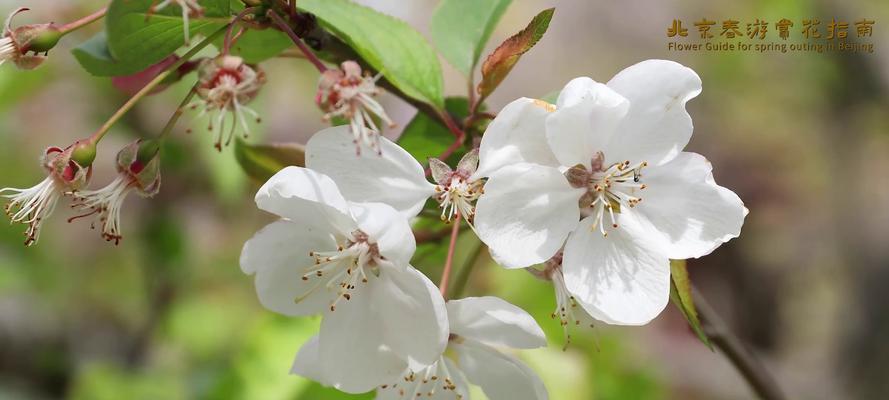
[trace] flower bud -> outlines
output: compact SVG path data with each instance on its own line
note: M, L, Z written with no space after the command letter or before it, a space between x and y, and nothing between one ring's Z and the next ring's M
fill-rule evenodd
M64 34L54 24L37 24L35 25L28 25L17 28L14 32L16 38L22 46L22 51L29 51L37 53L44 53L54 48Z
M83 167L90 166L95 159L97 151L95 143L90 140L80 140L74 144L71 154L71 160Z
M12 29L11 24L14 16L30 9L22 7L10 14L6 21L3 35L0 39L0 63L9 60L13 62L21 69L33 69L42 63L46 57L38 54L47 52L55 46L64 33L59 28L52 24L34 24ZM27 54L30 52L35 54Z

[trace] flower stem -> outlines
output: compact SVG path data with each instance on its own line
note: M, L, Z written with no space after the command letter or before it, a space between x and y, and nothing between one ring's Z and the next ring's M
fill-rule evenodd
M98 143L116 122L135 106L135 104L153 90L159 84L163 81L173 72L197 54L201 50L227 31L228 25L222 27L210 35L190 50L177 61L162 72L135 94L108 119L90 139L93 144Z
M450 294L450 298L457 298L461 296L464 290L473 269L478 262L478 260L482 253L482 251L485 247L481 241L478 241L470 255L466 260L458 273L451 290Z
M303 53L306 57L321 73L325 72L327 68L321 61L293 30L290 27L284 19L276 13L273 9L269 9L266 14L283 32L289 36L294 43Z
M444 161L454 153L458 149L462 146L466 136L465 132L459 128L453 118L445 111L438 112L440 118L455 137L454 142L444 151L437 157L440 160ZM425 175L427 176L431 175L431 168L427 167L425 170Z
M184 108L186 107L197 92L197 90L199 83L196 83L189 91L188 93L173 113L161 132L158 136L158 140L163 140L172 130L175 126L181 116L184 112Z
M695 303L704 331L710 340L728 359L739 372L759 397L764 400L786 400L785 396L775 379L750 350L730 331L725 323L697 289L693 287L693 294Z
M449 246L443 271L439 286L440 291L443 297L447 298L448 285L452 268L457 239L459 234L461 218L460 213L457 212L453 221Z
M238 22L239 22L245 18L248 13L256 12L259 8L257 7L248 7L243 10L238 14L237 14L229 25L224 39L223 50L221 54L228 55L231 47L236 37L240 36L240 32L238 35L233 35L233 31ZM241 31L243 33L243 27Z
M107 11L107 7L103 7L103 8L93 13L82 18L63 25L59 27L59 30L63 35L71 32L98 20L105 16Z

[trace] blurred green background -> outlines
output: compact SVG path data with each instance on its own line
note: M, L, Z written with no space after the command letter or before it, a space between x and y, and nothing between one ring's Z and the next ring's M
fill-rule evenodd
M669 58L695 69L703 79L704 92L687 106L696 125L690 148L712 160L717 181L738 193L751 211L741 236L703 259L688 262L692 279L734 329L761 357L793 399L884 398L889 392L889 304L885 295L889 277L889 38L889 3L860 0L717 2L695 1L515 1L492 36L488 51L546 7L558 7L548 34L519 64L488 103L495 111L518 96L541 97L581 74L603 82L624 67L647 58ZM123 242L117 247L104 242L85 222L66 223L71 213L61 205L34 248L21 247L23 227L0 224L0 399L327 399L372 398L343 396L287 373L297 349L317 328L318 318L290 319L264 310L256 299L251 278L241 274L237 261L242 243L272 218L255 209L251 199L258 185L243 175L229 150L218 155L203 124L186 114L164 154L162 193L150 201L131 196L124 209ZM550 286L523 272L502 270L481 252L465 294L495 294L528 310L548 333L549 348L519 353L543 378L553 399L748 399L754 396L724 357L700 345L672 306L651 325L636 328L602 327L574 333L575 342L564 352L561 327L548 316L555 306ZM0 70L0 186L27 187L43 179L36 159L47 145L63 146L94 131L126 99L105 80L84 73L67 51L100 27L94 26L65 38L45 66L23 73L6 64ZM691 23L704 17L713 20L846 19L874 19L874 54L800 53L681 53L667 51L666 29L675 18L683 19L692 38L697 33ZM251 140L302 141L323 126L320 112L312 102L318 74L303 60L277 59L263 64L271 81L255 104L265 120ZM186 89L184 85L145 100L117 126L102 144L92 185L104 185L113 178L113 156L126 142L158 133ZM19 16L18 22L69 21L102 5L96 1L2 1L2 14L24 4L34 11ZM406 20L426 34L435 0L361 2ZM416 265L436 281L445 249L429 244L418 249ZM392 116L403 128L414 114L409 106L387 95L383 99ZM464 78L443 61L448 95L465 95ZM472 237L461 238L456 265L462 267L478 245Z

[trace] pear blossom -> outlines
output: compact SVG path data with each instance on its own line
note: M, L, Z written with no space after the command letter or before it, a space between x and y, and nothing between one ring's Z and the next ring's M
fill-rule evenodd
M584 77L572 80L562 91L555 106L522 98L505 108L527 108L527 113L500 113L481 141L479 175L488 176L484 193L477 202L476 231L491 250L493 258L506 268L522 268L547 261L565 246L561 269L566 289L590 316L610 324L643 325L661 313L668 300L670 281L669 259L682 259L705 256L725 242L739 235L747 210L736 194L714 182L710 163L701 155L682 151L692 135L692 122L684 104L701 92L701 80L693 70L671 61L648 60L624 69L605 85Z
M11 13L5 21L3 34L0 38L0 66L7 61L12 61L18 68L28 70L35 68L45 60L45 56L37 53L45 52L55 44L62 35L53 24L43 24L27 25L12 29L12 20L18 14L30 9L26 7L20 7Z
M248 114L260 122L259 114L246 105L256 97L266 81L265 74L259 67L246 64L242 58L236 56L224 55L204 62L199 68L199 82L196 90L200 99L190 104L190 108L200 108L199 117L210 113L210 122L207 130L215 133L216 139L215 147L221 151L225 132L225 122L227 114L232 114L232 125L229 130L225 145L229 145L234 135L235 130L240 126L245 136L250 134L245 113Z
M444 400L449 399L470 400L468 387L470 382L479 386L490 400L545 400L549 396L540 378L522 362L498 350L504 347L516 349L532 349L546 346L545 335L532 317L519 308L497 297L474 297L446 302L451 333L446 353L435 363L421 371L407 371L401 380L383 385L377 391L376 400L404 400L422 398ZM301 360L297 358L297 367L301 367L311 360Z
M451 220L458 211L470 223L474 214L473 203L483 191L483 182L473 177L478 166L478 151L471 151L465 155L454 170L439 160L430 158L430 167L435 184L427 181L423 168L415 158L402 148L385 137L379 138L380 157L356 157L352 150L352 141L348 126L339 126L325 129L315 134L308 142L306 148L306 166L335 178L345 197L388 204L409 218L418 215L428 198L433 198L439 202L443 220Z
M174 5L178 5L181 9L184 33L184 41L187 46L190 42L190 32L189 21L191 17L198 17L203 15L204 9L199 4L197 0L164 0L159 3L151 7L149 11L152 13L160 11L169 6Z
M254 276L259 301L270 310L292 316L324 314L319 334L302 348L300 354L312 353L317 360L298 368L294 372L346 392L361 393L396 379L407 368L419 370L435 363L444 349L448 338L447 312L440 292L432 282L408 263L417 245L407 220L390 206L380 203L347 201L331 178L316 171L297 167L289 167L280 171L261 187L255 198L258 207L282 218L264 228L245 244L240 259L243 272Z
M341 117L348 120L352 135L356 153L360 155L362 146L366 146L376 153L381 154L382 150L380 146L381 132L374 121L373 117L377 117L391 128L395 127L394 123L389 117L382 106L375 99L382 91L375 85L381 74L374 77L367 74L362 74L361 66L355 61L346 61L341 64L341 69L329 69L323 72L319 80L316 102L325 113L323 119L329 122L332 118Z
M84 166L72 159L72 154L79 145L75 144L63 150L57 147L51 147L46 150L43 156L42 165L47 171L47 177L37 185L27 189L9 188L0 189L0 193L10 192L1 196L11 200L5 207L5 211L13 223L22 223L27 225L25 245L30 246L38 241L43 221L50 216L57 206L59 199L65 195L78 190L87 184L91 174L92 169L91 165Z
M145 198L154 196L160 189L160 160L155 143L138 140L122 148L117 155L117 176L109 185L97 190L87 190L74 193L75 200L72 207L86 213L70 218L69 222L84 217L95 216L101 224L101 234L106 241L113 242L117 245L123 237L120 228L120 214L124 201L129 194L134 192ZM149 151L146 156L140 157L140 149L144 143Z

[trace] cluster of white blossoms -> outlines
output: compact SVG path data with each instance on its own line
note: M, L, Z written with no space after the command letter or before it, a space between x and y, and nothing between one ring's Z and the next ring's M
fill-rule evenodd
M467 382L479 385L491 400L547 399L547 393L536 374L498 348L527 349L546 345L543 333L530 315L498 298L486 297L445 301L431 281L409 264L416 246L409 222L430 198L439 203L445 221L460 215L469 221L496 261L507 268L525 268L554 285L557 307L553 315L565 326L591 325L594 319L608 324L643 325L659 314L668 302L670 282L669 260L704 256L739 234L747 210L738 196L714 182L709 163L700 155L682 151L692 134L692 123L684 104L701 92L701 80L692 70L671 61L650 60L626 68L605 85L583 77L571 81L562 91L556 105L524 97L507 105L489 125L477 150L469 151L454 170L438 160L429 161L435 184L427 181L423 168L409 153L384 137L368 144L379 156L357 157L354 150L356 139L350 126L328 128L314 135L306 146L306 168L288 167L271 178L255 196L259 208L282 217L258 233L245 245L240 262L245 273L254 274L260 301L269 309L289 315L324 314L320 333L301 348L292 371L347 392L363 392L376 388L379 399L468 399Z

